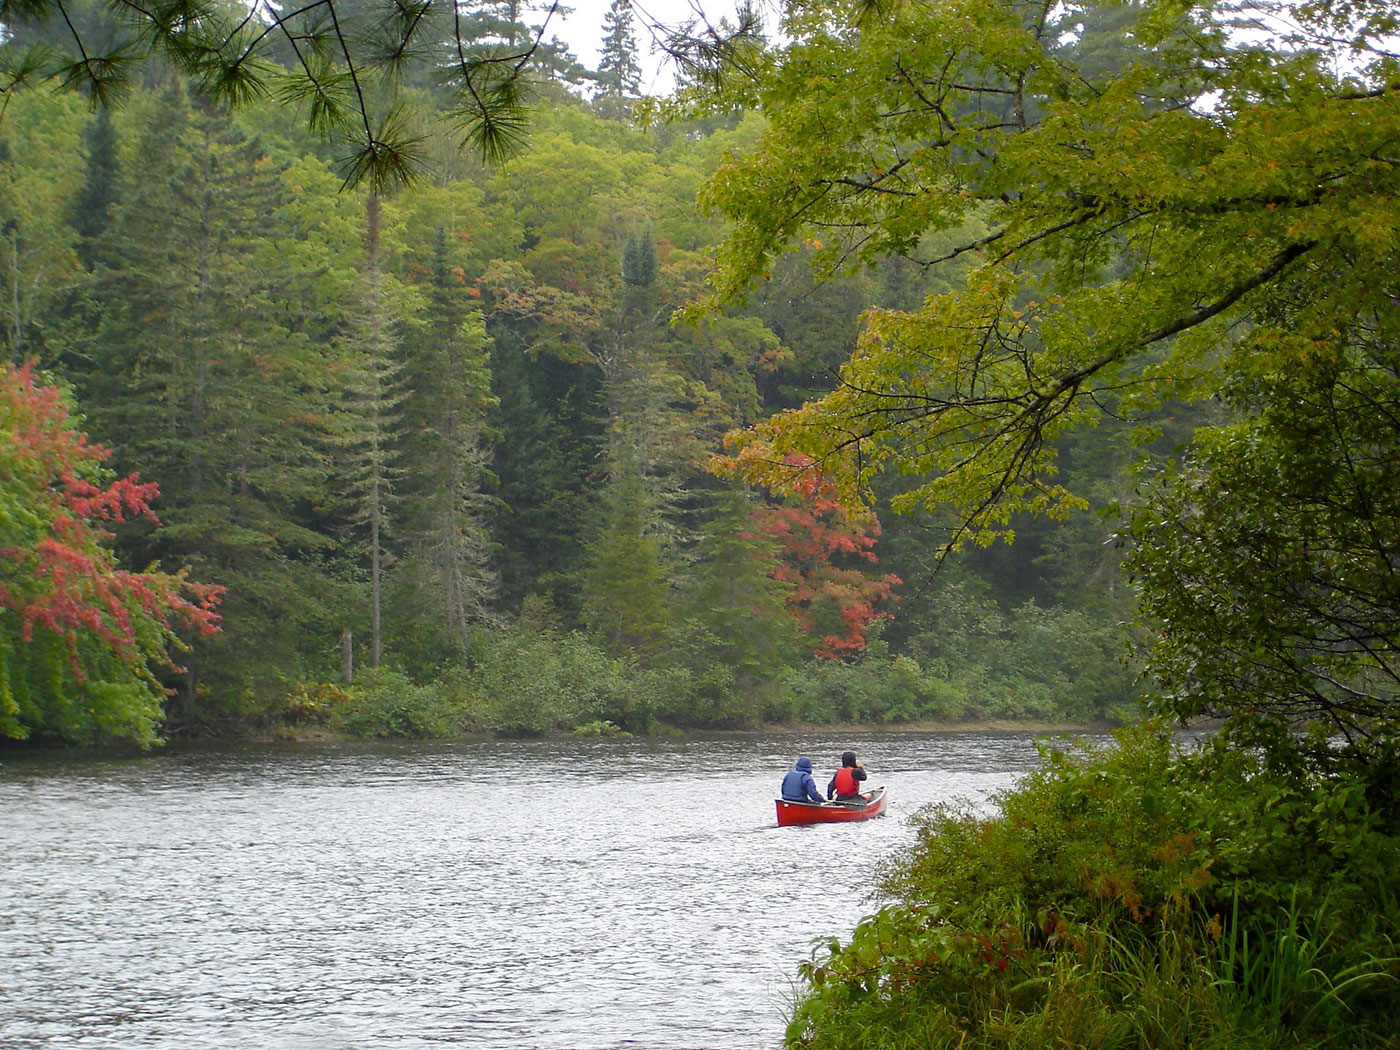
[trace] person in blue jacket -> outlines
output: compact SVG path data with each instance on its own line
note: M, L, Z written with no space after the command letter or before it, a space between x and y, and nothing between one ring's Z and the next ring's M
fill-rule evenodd
M823 803L825 800L818 790L812 774L812 763L808 757L802 756L797 759L794 769L786 773L782 782L781 797L786 801Z

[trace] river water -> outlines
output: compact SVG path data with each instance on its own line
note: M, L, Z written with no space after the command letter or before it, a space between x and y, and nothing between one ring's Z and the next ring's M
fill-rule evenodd
M963 800L980 809L1038 759L1029 732L951 734L759 735L663 742L624 740L272 747L169 751L133 760L11 755L0 768L0 1048L169 1048L173 1050L415 1050L455 1046L528 1050L769 1050L780 1045L797 967L819 937L844 935L868 910L873 869L912 838L908 817L926 803ZM779 829L772 804L780 777L799 753L812 755L821 788L846 747L853 747L890 798L887 816L863 823Z

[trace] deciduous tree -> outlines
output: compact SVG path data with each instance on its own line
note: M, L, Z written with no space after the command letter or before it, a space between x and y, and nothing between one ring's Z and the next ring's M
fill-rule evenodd
M118 479L103 466L109 452L77 430L61 390L36 376L32 363L17 367L0 365L0 606L0 735L20 739L39 734L73 742L128 740L147 747L157 741L165 692L160 675L174 668L171 653L183 647L180 632L211 633L218 629L217 605L223 588L193 583L183 573L135 572L120 567L110 543L113 527L142 518L155 524L156 484L140 482L134 474Z
M1016 508L1063 514L1081 502L1053 481L1055 439L1069 427L1095 421L1103 393L1130 384L1157 394L1189 392L1218 355L1246 356L1288 334L1269 319L1268 303L1296 302L1292 319L1344 326L1385 303L1369 279L1392 262L1395 167L1382 157L1400 119L1380 14L1366 9L1345 46L1357 60L1340 76L1323 53L1332 20L1349 16L1329 3L1310 7L1290 40L1273 46L1230 33L1231 8L1145 1L1119 30L1150 48L1151 59L1116 68L1076 63L1075 26L1100 4L1001 3L937 3L866 9L857 32L846 32L843 11L805 5L791 12L786 27L794 38L752 94L773 121L758 150L730 161L705 192L737 225L721 254L720 297L734 298L804 231L829 233L818 262L904 253L932 267L940 260L919 255L924 236L984 217L989 232L941 254L979 259L960 291L931 297L916 311L873 310L837 391L773 422L755 436L813 453L847 493L889 464L929 478L904 500L955 504L964 514L960 540L992 541ZM1147 368L1145 355L1164 346L1173 351ZM752 458L782 467L755 447Z
M1010 538L1016 512L1064 516L1086 503L1057 479L1057 446L1068 433L1114 414L1136 419L1167 400L1216 396L1241 377L1253 377L1260 400L1236 399L1258 429L1200 431L1197 455L1172 476L1135 534L1176 554L1142 553L1141 578L1168 634L1159 665L1184 715L1205 709L1247 710L1264 701L1308 718L1322 712L1356 728L1400 695L1389 680L1393 606L1379 600L1387 573L1351 594L1364 565L1389 566L1388 504L1367 499L1380 476L1373 464L1397 451L1390 431L1338 423L1300 475L1266 487L1269 467L1303 455L1288 433L1308 431L1318 410L1378 412L1380 381L1397 349L1400 170L1391 147L1400 132L1400 92L1391 4L1066 3L983 0L893 5L792 5L784 27L792 41L741 97L765 109L771 124L758 148L729 162L705 193L736 225L722 252L717 297L734 300L802 236L823 238L819 266L896 253L933 268L948 260L975 259L962 287L910 309L872 309L836 390L751 431L739 456L751 477L776 484L793 472L788 452L806 453L852 500L888 467L920 480L894 502L957 512L943 549ZM976 219L987 231L950 249L926 253L928 239ZM1306 391L1281 377L1317 375L1319 360L1345 363L1339 374ZM1168 540L1178 526L1197 536L1198 548Z
M1226 392L1242 421L1200 432L1188 456L1143 484L1143 498L1131 515L1128 565L1140 585L1150 667L1163 689L1157 706L1179 717L1249 715L1285 727L1316 720L1352 738L1394 735L1400 728L1400 507L1400 361L1391 331L1357 326L1346 332L1314 332L1311 351L1296 343L1236 374Z
M859 563L873 564L877 559L873 551L881 526L870 511L852 510L837 500L835 489L810 464L791 463L792 468L802 468L785 504L757 508L753 514L759 530L779 542L779 562L772 570L773 577L792 588L784 597L790 611L812 641L815 654L832 660L860 652L867 644L870 625L891 615L879 605L894 599L893 588L902 581L889 573L879 578L868 575Z

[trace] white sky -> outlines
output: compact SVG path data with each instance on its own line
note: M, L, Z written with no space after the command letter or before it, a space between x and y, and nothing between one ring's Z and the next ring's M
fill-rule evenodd
M634 22L638 44L638 57L643 70L642 90L646 94L664 95L674 86L674 75L665 56L654 53L651 36L646 27L649 22L674 26L697 20L700 7L713 24L727 16L733 21L735 0L633 0ZM599 48L603 34L603 20L613 0L561 0L561 6L572 7L572 14L551 21L545 37L556 36L567 41L572 52L589 68L596 68Z
M632 0L643 78L642 89L645 94L664 95L674 86L674 74L665 57L655 53L647 24L675 26L694 21L704 15L712 24L727 16L733 21L737 0ZM587 66L596 69L603 20L612 0L560 0L561 6L572 7L573 14L551 20L546 36L557 36L567 41L572 52ZM1261 38L1279 34L1286 38L1299 31L1288 16L1291 0L1258 0L1241 6L1239 15L1256 19L1255 31ZM1375 55L1345 54L1347 37L1344 32L1334 43L1340 69L1353 71L1374 61ZM778 24L778 0L757 0L756 5L762 12L770 34ZM1400 44L1390 40L1382 42L1390 53ZM550 0L535 0L544 7ZM1240 35L1251 35L1238 29Z

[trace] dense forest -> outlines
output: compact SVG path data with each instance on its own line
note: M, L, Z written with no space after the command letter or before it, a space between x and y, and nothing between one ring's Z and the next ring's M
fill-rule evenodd
M734 25L672 39L687 82L667 104L638 101L619 0L603 70L589 72L540 40L471 59L469 24L434 38L433 4L384 3L378 36L302 23L362 5L330 0L261 21L183 3L151 12L118 3L139 31L94 49L62 64L4 59L3 312L8 342L0 468L0 725L8 736L81 740L330 722L363 733L735 726L771 721L1100 716L1131 704L1137 679L1117 650L1135 643L1147 720L1101 750L1047 742L1041 765L986 812L934 807L915 818L917 840L881 873L879 910L813 951L786 1035L792 1048L1391 1047L1400 999L1400 453L1400 18L1388 0L931 0L786 2L772 41L747 7ZM454 144L500 159L529 127L530 145L507 164L476 168ZM371 66L398 73L392 108L363 81ZM416 82L406 58L422 45L446 79ZM128 103L93 114L55 81ZM1205 715L1217 728L1183 748L1173 728ZM433 130L444 105L460 117L455 140ZM181 76L127 58L164 54ZM526 73L539 78L536 107L523 109ZM48 3L14 0L41 27Z
M71 586L53 574L37 595L15 589L0 615L5 651L43 650L12 662L0 717L6 735L84 741L163 734L230 734L327 723L366 734L734 727L776 722L955 720L972 717L1088 721L1134 707L1112 525L1087 512L1066 523L1025 522L1016 543L936 568L948 521L888 513L896 484L865 510L841 504L818 467L754 487L723 472L724 436L831 389L866 308L911 308L958 277L960 264L923 268L896 258L818 279L810 271L815 242L777 264L749 301L687 323L673 315L702 294L726 223L695 200L723 159L755 143L764 121L745 107L642 124L628 117L641 104L608 68L635 66L635 35L614 32L598 72L555 55L537 89L527 147L499 166L473 162L432 119L445 102L429 86L404 88L400 119L415 126L432 174L401 190L346 189L333 148L303 129L295 109L268 103L227 109L155 63L119 107L91 107L76 93L42 89L15 94L0 125L3 313L10 373L64 389L68 427L111 452L96 470L158 486L148 510L113 524L115 564L218 586L217 630L172 630L178 672L145 665L141 703L107 671L70 660L79 623L46 621L37 609ZM1108 427L1076 450L1071 473L1104 504L1131 486L1127 435Z

